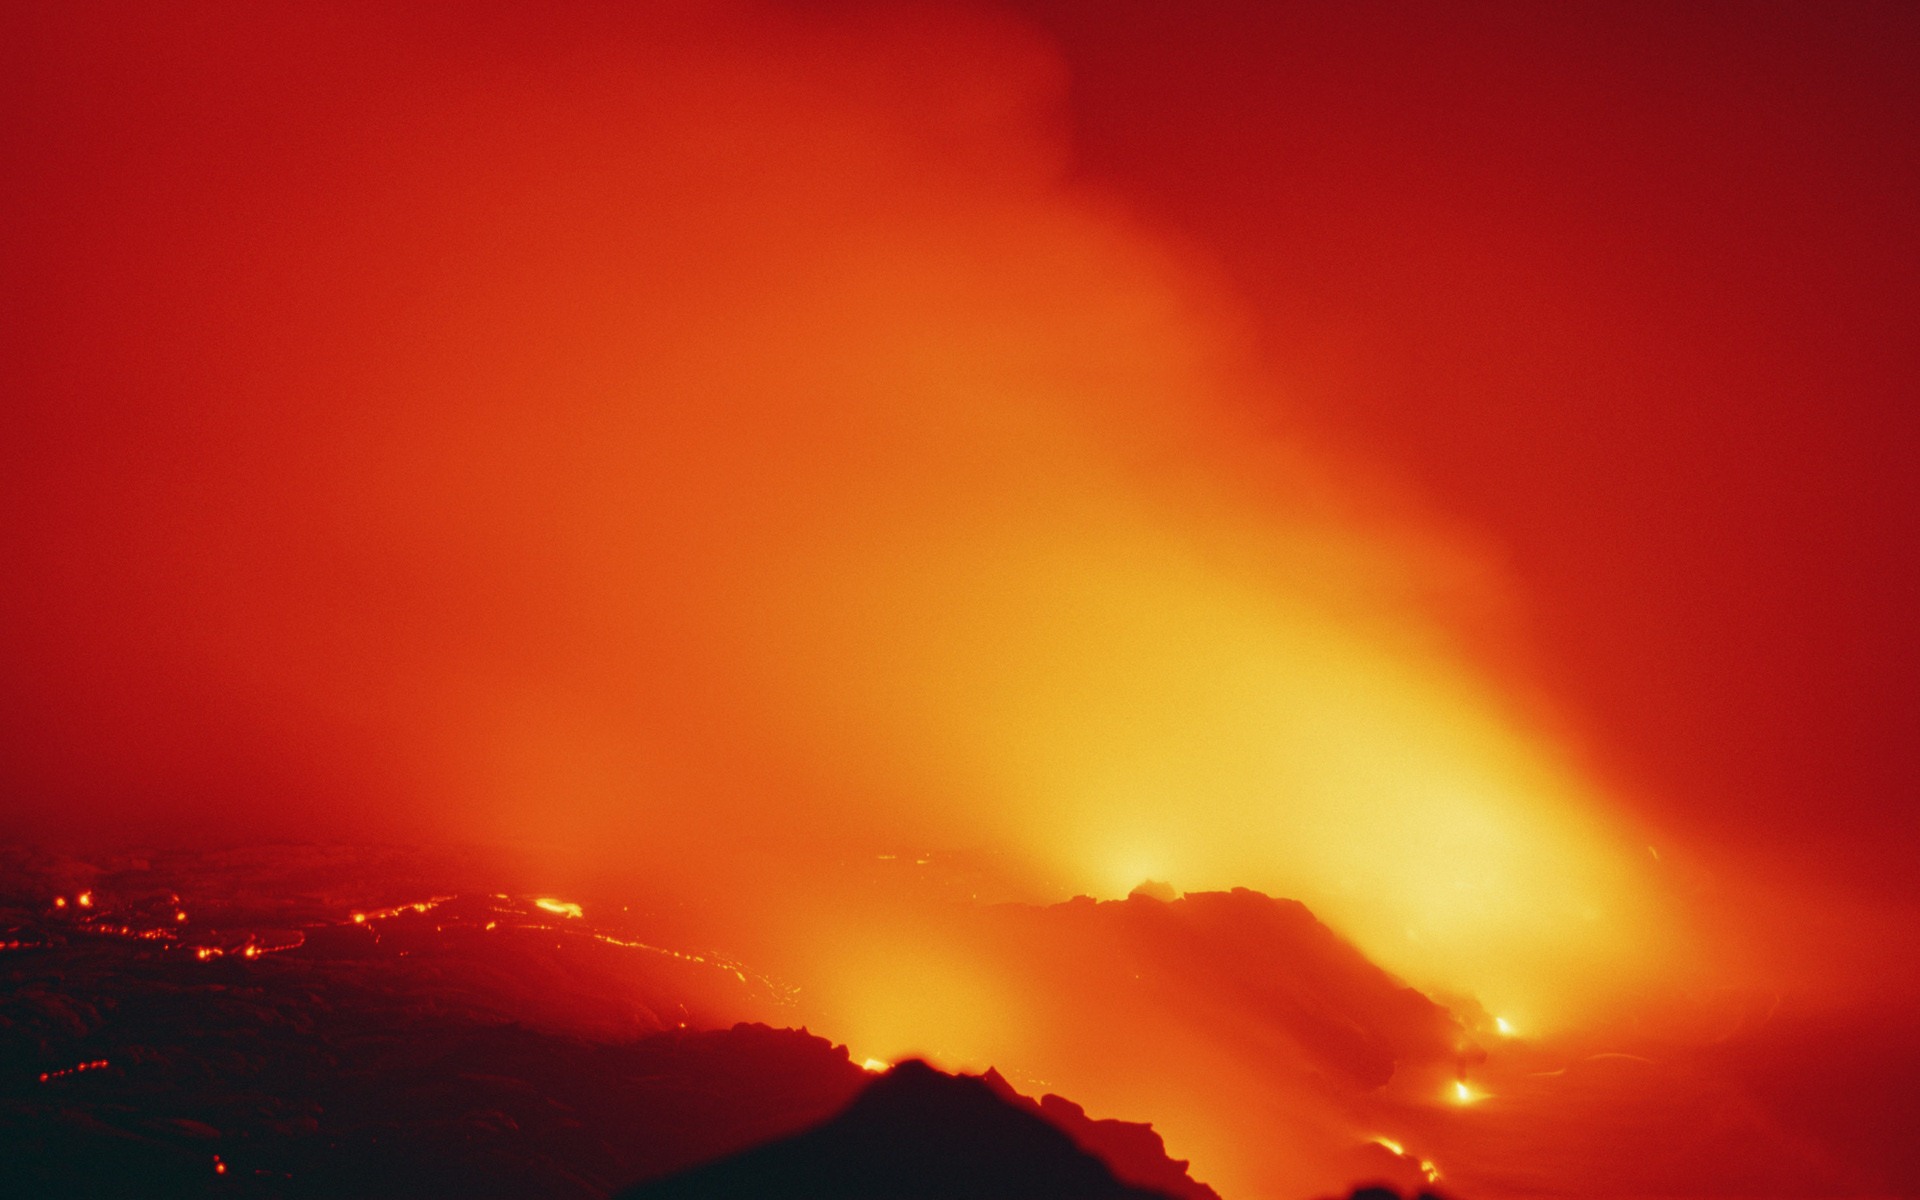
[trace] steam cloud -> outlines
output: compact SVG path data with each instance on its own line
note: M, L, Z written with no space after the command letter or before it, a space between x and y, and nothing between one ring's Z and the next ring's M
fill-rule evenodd
M77 841L387 836L503 846L542 869L625 870L698 894L792 901L762 879L768 846L782 887L827 857L951 847L996 853L1015 894L1120 893L1147 877L1297 896L1413 981L1469 989L1545 1020L1661 968L1660 909L1593 792L1452 648L1446 604L1494 586L1471 553L1359 483L1334 457L1247 423L1240 400L1265 386L1206 270L1070 178L1062 69L1043 42L991 13L914 7L804 14L747 5L643 5L542 13L235 6L15 14L8 146L11 430L4 442L0 773L9 835Z

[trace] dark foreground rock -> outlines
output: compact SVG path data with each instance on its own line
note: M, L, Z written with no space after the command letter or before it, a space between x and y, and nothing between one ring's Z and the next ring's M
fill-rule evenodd
M841 1114L814 1129L627 1192L622 1200L814 1200L821 1197L883 1200L1167 1200L1166 1194L1121 1184L1107 1167L1050 1122L1006 1100L980 1078L946 1075L918 1061L907 1061L874 1082Z
M706 951L658 946L637 931L594 924L558 903L484 891L446 895L422 883L392 886L393 864L375 863L369 884L355 883L354 863L295 849L240 861L143 862L117 870L71 863L0 870L0 1196L178 1197L588 1200L786 1138L842 1114L876 1078L849 1061L848 1050L801 1030L750 1022L715 1028L716 1013L753 1007L782 1012L782 993L747 968ZM1091 1180L1089 1195L1147 1195L1121 1188L1092 1154L1112 1154L1133 1175L1194 1186L1146 1127L1090 1120L1064 1100L999 1099L973 1079L992 1113L1010 1113L1006 1154L1065 1147L1066 1176L1042 1154L1037 1180ZM1082 1150L1038 1115L1043 1104L1079 1138Z

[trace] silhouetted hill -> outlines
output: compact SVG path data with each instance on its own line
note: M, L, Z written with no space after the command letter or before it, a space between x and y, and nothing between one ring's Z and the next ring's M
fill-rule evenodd
M628 1191L622 1200L814 1200L825 1197L861 1200L1167 1200L1164 1194L1121 1184L1109 1169L1049 1121L1006 1100L980 1078L946 1075L918 1061L907 1061L873 1082L847 1110L815 1129Z

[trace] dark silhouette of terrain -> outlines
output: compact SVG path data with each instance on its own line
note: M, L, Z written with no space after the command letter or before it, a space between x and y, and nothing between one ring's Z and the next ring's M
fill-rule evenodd
M847 1050L799 1029L791 992L664 925L659 915L582 917L570 904L489 890L459 868L342 848L267 847L86 861L0 849L0 1194L94 1197L598 1198L652 1179L636 1196L739 1185L761 1195L1033 1195L1218 1200L1147 1124L1096 1118L1062 1095L1022 1096L1001 1075L945 1076L916 1063L877 1078L851 1063ZM1317 1068L1330 1085L1364 1090L1408 1062L1434 1062L1455 1027L1446 1012L1378 970L1295 903L1237 891L1177 898L946 910L968 929L939 931L1034 984L1020 1013L1082 1052L1114 1058L1167 1024L1195 1020L1247 1037L1261 1071Z
M814 1200L821 1197L875 1200L1167 1200L1166 1194L1121 1184L1107 1166L1046 1119L1006 1099L980 1078L946 1075L918 1061L906 1061L875 1081L845 1111L814 1129L626 1192L622 1200Z
M0 1099L0 1194L55 1197L513 1197L531 1200L603 1197L620 1185L742 1149L819 1121L851 1100L867 1077L836 1048L803 1032L755 1026L603 1044L515 1027L400 1022L385 1029L334 1010L303 1021L257 989L232 986L224 998L193 991L176 999L201 1011L142 1029L147 1040L106 1049L108 1067L40 1083L37 1076L11 1071Z
M144 861L111 871L69 862L50 869L0 854L0 1195L59 1197L595 1198L813 1128L847 1109L874 1079L841 1048L801 1030L752 1023L700 1030L725 1005L753 1000L757 986L731 963L651 948L525 901L487 892L440 898L419 885L379 901L333 856L290 849L234 860L218 855L179 864ZM1120 1186L1093 1155L1109 1156L1128 1179L1162 1181L1178 1200L1211 1200L1146 1126L1090 1119L1067 1100L1022 1098L997 1078L964 1082L1013 1119L1007 1152L1017 1158L1035 1137L1076 1165L1064 1178L1103 1180L1116 1196L1157 1194ZM584 1012L588 1019L556 1026L551 1015Z

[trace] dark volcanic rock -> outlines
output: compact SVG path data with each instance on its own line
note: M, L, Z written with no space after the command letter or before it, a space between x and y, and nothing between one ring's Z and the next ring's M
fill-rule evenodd
M430 886L381 901L377 881L336 880L336 858L293 850L280 876L244 855L109 868L70 863L24 864L0 857L0 1194L75 1197L603 1197L631 1181L659 1178L815 1127L846 1108L872 1079L837 1046L804 1031L749 1024L699 1031L703 1012L765 991L732 962L649 946L644 939L488 892L437 897ZM1092 1121L1053 1098L1049 1117L1135 1178L1186 1180L1146 1127ZM1098 1185L1113 1188L1112 1176L1043 1123L1043 1143L1065 1147ZM1011 1151L1026 1146L1041 1107L1021 1097ZM555 1021L585 1009L595 1019Z
M907 1061L873 1083L840 1116L804 1133L627 1192L623 1200L812 1200L823 1197L911 1200L1167 1200L1164 1194L1120 1184L1109 1169L1050 1122L1005 1100L980 1078L946 1075L916 1061Z
M0 859L0 1041L0 1194L55 1197L442 1197L589 1198L807 1128L846 1106L870 1078L840 1048L805 1032L749 1024L699 1031L700 1014L670 1000L747 984L731 966L603 937L584 923L489 894L386 907L356 923L343 903L293 887L271 888L223 862L184 861L179 874L150 886L157 869L10 869ZM597 1019L557 1026L544 1015L586 1008ZM285 875L297 881L310 857L292 852ZM322 892L331 862L309 872Z
M748 1026L607 1044L504 1025L478 1026L435 1018L374 1028L393 1009L347 1009L315 1022L311 1034L211 1005L186 1023L142 1027L153 1041L133 1044L110 1034L103 1068L45 1081L19 1074L0 1087L0 1194L73 1197L172 1196L317 1197L601 1197L629 1180L656 1176L808 1127L844 1106L868 1078L838 1048L803 1032Z

